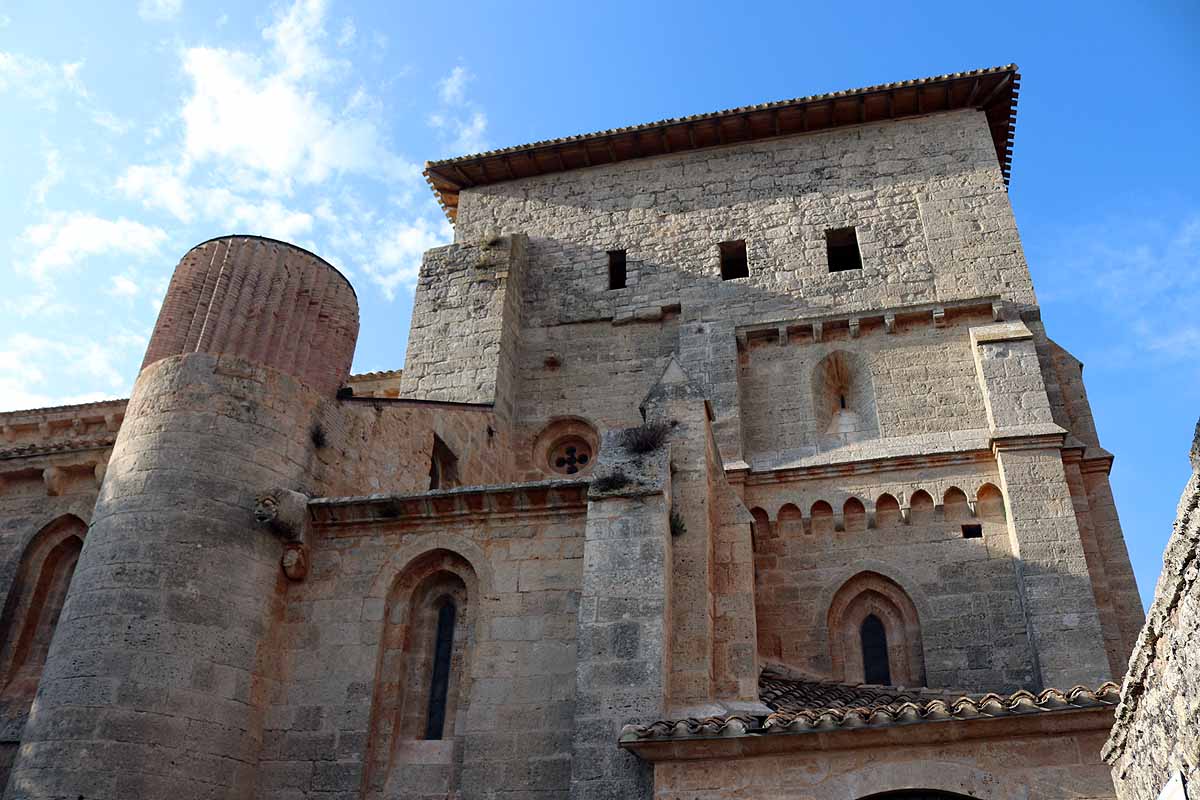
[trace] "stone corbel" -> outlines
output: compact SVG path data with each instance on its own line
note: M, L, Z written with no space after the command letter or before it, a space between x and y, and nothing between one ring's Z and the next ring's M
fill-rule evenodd
M895 313L888 313L884 315L884 324L887 335L895 333Z
M812 333L814 342L821 342L823 338L823 323L819 321L812 323Z
M308 532L309 528L308 497L301 493L286 489L277 488L261 494L256 499L254 515L257 522L265 526L284 541L284 551L280 561L283 572L290 581L301 581L306 577L308 568Z
M62 468L52 466L44 469L42 475L48 496L59 496L63 494L65 490L67 481L67 474Z
M975 499L968 497L967 502L967 506L969 513L970 517L975 518L978 516L977 509L977 499Z
M941 307L935 307L932 312L933 325L938 328L943 328L946 324L946 316L945 309Z
M780 325L778 328L778 344L782 346L788 343L788 325Z
M93 468L93 474L95 478L97 486L101 485L107 470L107 461L98 461Z
M853 317L848 320L849 330L851 338L858 338L860 334L860 319L856 317Z
M866 519L867 529L877 529L876 509L873 505L866 510Z
M903 524L910 524L911 516L911 507L905 500L899 507L900 516Z

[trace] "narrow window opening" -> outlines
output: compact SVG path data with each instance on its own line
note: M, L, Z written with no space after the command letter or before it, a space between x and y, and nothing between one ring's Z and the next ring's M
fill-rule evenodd
M627 284L627 258L625 250L608 251L608 274L609 282L608 286L609 290L626 288Z
M429 475L430 481L429 486L430 490L452 488L459 485L457 458L453 451L434 433Z
M886 632L879 618L872 614L865 617L860 629L865 684L891 685L890 670Z
M826 230L827 254L829 271L833 272L862 269L862 261L857 239L856 229L852 227Z
M982 529L982 524L962 524L962 534L963 538L982 538L983 534Z
M720 254L720 266L722 280L727 280L748 277L749 273L746 246L744 239L735 241L723 242L718 245Z
M847 409L847 404L845 395L841 394L839 397L840 409L845 410Z
M425 740L439 740L443 738L446 714L456 611L456 605L447 599L439 609L434 650L434 658L430 686L429 699L425 733Z

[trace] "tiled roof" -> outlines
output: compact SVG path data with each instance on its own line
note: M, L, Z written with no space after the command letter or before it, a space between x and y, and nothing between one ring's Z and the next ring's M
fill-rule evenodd
M819 732L841 729L876 728L926 722L981 719L1077 710L1116 705L1120 688L1110 681L1093 690L1079 685L1066 691L1047 689L1037 694L1022 690L1006 695L992 693L980 695L944 695L934 690L839 684L783 677L767 672L760 680L761 699L774 711L766 717L740 713L714 717L656 721L644 726L627 725L621 732L621 742L633 742L657 739L676 739Z
M450 220L456 219L459 190L515 179L659 155L792 134L815 132L832 128L965 108L985 111L1005 183L1009 180L1020 75L1015 64L1004 65L753 105L536 142L426 163L424 174Z

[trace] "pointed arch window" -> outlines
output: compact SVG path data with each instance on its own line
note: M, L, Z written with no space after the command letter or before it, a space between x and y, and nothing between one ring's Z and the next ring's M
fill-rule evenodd
M865 684L891 685L891 679L888 652L887 634L883 623L876 615L870 614L863 621L860 627L860 634Z
M439 740L443 738L446 714L457 608L452 599L445 597L439 609L434 646L434 655L431 675L425 734L425 740Z

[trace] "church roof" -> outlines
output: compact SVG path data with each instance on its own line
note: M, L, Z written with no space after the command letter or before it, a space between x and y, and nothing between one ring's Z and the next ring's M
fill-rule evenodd
M839 729L878 728L927 722L999 718L1116 706L1120 688L1110 681L1093 690L1080 685L1065 691L1051 688L1036 694L1023 690L1008 694L957 695L928 689L842 684L793 678L766 671L760 678L760 698L773 712L766 716L737 713L714 717L656 721L646 725L626 725L621 734L622 744L656 740L772 735L791 733L827 732Z
M463 189L570 170L685 151L973 107L985 111L1006 185L1009 179L1020 76L1016 64L846 90L712 112L536 142L454 158L426 162L424 174L450 220L456 219L459 192Z

